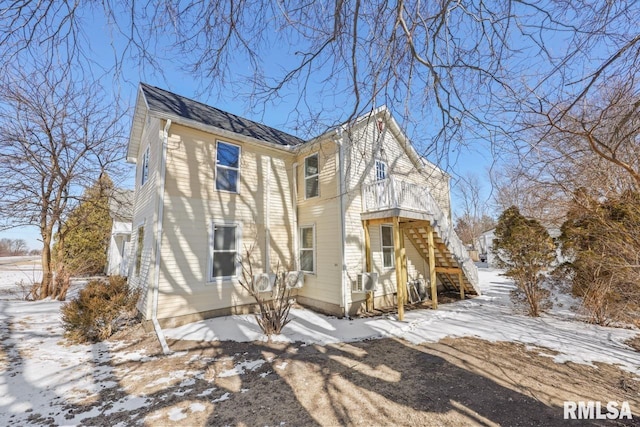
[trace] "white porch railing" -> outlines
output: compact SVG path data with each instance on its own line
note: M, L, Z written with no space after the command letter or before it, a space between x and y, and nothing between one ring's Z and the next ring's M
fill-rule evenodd
M401 209L418 211L429 218L434 230L443 241L455 259L461 267L465 275L479 296L480 292L478 281L478 272L465 247L455 232L447 217L427 188L408 182L393 178L389 178L369 184L362 185L362 194L363 212L372 212L390 209Z

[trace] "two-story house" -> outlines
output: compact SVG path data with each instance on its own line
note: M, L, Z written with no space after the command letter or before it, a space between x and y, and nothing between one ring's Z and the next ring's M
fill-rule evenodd
M308 141L149 85L140 84L126 159L137 166L131 243L130 282L144 290L138 308L144 318L169 327L203 318L248 311L254 301L239 284L242 258L249 247L254 273L274 273L278 270L303 272L296 298L300 304L331 315L348 316L373 305L378 306L398 304L400 311L407 300L407 284L422 280L437 305L437 286L457 289L462 293L478 293L477 271L450 224L449 175L418 155L386 108L382 108Z

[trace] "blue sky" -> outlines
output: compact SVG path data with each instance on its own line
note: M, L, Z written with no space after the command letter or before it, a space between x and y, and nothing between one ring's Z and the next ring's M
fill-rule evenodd
M294 128L289 116L297 100L297 93L292 89L275 103L259 104L251 111L241 84L230 85L216 95L204 92L190 74L181 69L179 61L164 61L162 65L164 76L148 68L141 68L135 63L126 63L119 75L108 74L100 78L104 85L118 92L128 106L133 109L138 83L142 81L209 104L230 112L294 134L299 134ZM471 172L486 178L488 169L492 162L492 157L484 140L471 140L467 146L452 150L448 157L442 163L434 159L429 159L442 165L452 176L452 185L456 177ZM94 67L94 76L102 73L100 66L106 69L112 65L114 52L112 45L121 50L121 40L116 39L98 9L94 16L86 15L84 19L91 23L91 34L87 42L87 52L98 62ZM291 52L287 51L295 47L274 48L271 54L261 62L267 75L276 73L291 60ZM40 248L38 232L36 227L24 227L0 232L0 238L25 239L30 248ZM347 100L340 102L341 95L338 91L325 99L318 98L314 107L321 111L335 111L336 117L341 114L338 106L350 104ZM233 65L239 76L249 71L245 64L238 63ZM419 149L422 134L409 134ZM132 178L123 182L124 186L133 187ZM452 192L454 215L458 206ZM485 189L487 198L490 190L487 178L487 185ZM134 165L130 165L131 176ZM395 117L400 121L403 126L401 117Z

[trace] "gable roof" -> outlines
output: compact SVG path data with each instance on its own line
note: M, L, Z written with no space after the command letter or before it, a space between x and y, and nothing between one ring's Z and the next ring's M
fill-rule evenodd
M299 145L305 141L295 136L270 127L210 106L202 103L144 83L140 83L141 89L146 99L149 110L185 118L232 132L264 141L286 146Z
M153 116L172 120L187 125L195 123L201 124L248 137L256 140L286 148L303 144L305 140L268 126L233 114L163 89L144 83L140 83L128 147L127 154L127 161L135 161L145 118L145 110Z
M384 105L355 119L351 122L328 130L324 133L307 141L295 136L268 126L233 114L154 86L141 82L139 88L128 147L127 156L127 161L135 162L146 115L145 111L156 117L172 120L187 125L200 124L247 137L259 142L279 146L285 149L297 147L303 144L317 142L334 135L337 129L344 129L379 118L386 121L415 165L422 169L433 168L445 173L440 168L420 156L391 114L388 108Z
M120 188L114 188L108 202L110 215L112 219L123 221L131 221L133 214L134 191Z

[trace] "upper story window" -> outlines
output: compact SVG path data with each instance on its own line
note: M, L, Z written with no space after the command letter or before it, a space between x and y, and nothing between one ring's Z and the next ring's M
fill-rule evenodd
M216 190L238 193L239 169L240 151L240 147L232 144L221 142L217 142L216 157L216 171L215 186Z
M310 198L319 196L319 169L318 154L314 154L305 158L304 170L305 184L305 198Z
M140 186L142 186L148 181L149 169L149 162L150 148L148 145L143 155L142 161L141 174Z
M376 181L379 181L387 179L387 165L384 161L378 160L376 160L375 163Z

